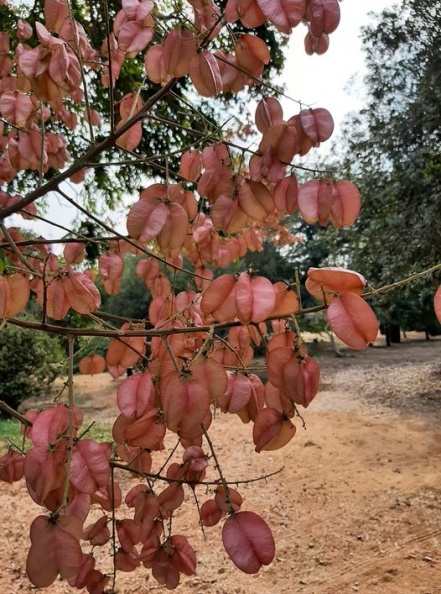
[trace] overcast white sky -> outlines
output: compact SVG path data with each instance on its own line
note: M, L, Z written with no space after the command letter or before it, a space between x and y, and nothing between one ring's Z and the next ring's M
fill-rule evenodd
M348 81L353 76L363 72L363 58L359 36L360 27L369 22L368 12L377 12L397 2L397 0L342 0L341 5L341 22L338 28L330 37L330 47L323 56L307 56L304 51L303 41L307 29L301 25L294 32L287 50L287 62L283 79L287 86L287 95L305 103L327 108L333 115L337 133L339 124L346 113L360 108L362 104L355 89L348 88ZM66 225L71 217L75 216L75 209L64 204L60 209L61 201L54 197L49 199L50 206L48 218L53 217ZM10 223L31 228L48 237L59 237L62 233L54 228L48 229L46 225L25 221L19 217L10 218ZM286 119L298 112L298 105L289 101L282 101ZM324 143L320 150L326 151L328 144ZM125 232L125 226L121 225L120 232Z
M287 66L283 77L288 89L287 94L291 97L309 104L327 108L332 114L337 128L344 115L350 111L359 109L362 105L355 88L351 89L347 85L351 77L363 73L363 56L359 36L360 28L370 22L368 12L380 13L384 8L399 3L399 0L342 0L341 5L341 22L336 31L330 35L330 45L328 51L322 55L307 56L304 51L303 44L306 29L300 25L293 33L287 53ZM291 107L289 102L284 102L285 117L297 112L295 104Z

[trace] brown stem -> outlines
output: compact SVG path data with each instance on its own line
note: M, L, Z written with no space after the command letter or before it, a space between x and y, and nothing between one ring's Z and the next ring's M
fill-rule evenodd
M103 5L104 17L106 29L106 42L108 57L108 63L107 67L109 72L109 97L110 129L112 134L115 128L114 121L115 114L114 112L115 108L114 103L114 94L113 90L114 86L112 68L111 50L110 41L110 22L108 6L107 0L103 0L102 5Z
M90 139L90 143L94 144L95 141L92 123L90 103L89 98L87 84L83 62L77 38L77 24L74 18L72 10L71 2L67 2L69 15L69 19L72 33L72 45L69 45L75 54L79 64L80 68L82 82L84 90L84 97L87 116Z
M211 325L176 328L139 330L130 330L123 332L117 330L113 331L109 330L99 330L95 328L64 328L60 326L31 322L17 318L5 318L7 323L18 326L34 330L43 330L50 333L62 335L83 336L96 336L112 338L117 337L137 337L141 336L148 337L159 337L182 333L187 334L207 332L217 332L221 330L243 325L240 321L224 322ZM433 273L434 272L441 269L441 263L428 269L397 282L383 287L379 289L370 291L362 295L364 298L377 296L392 290L398 289L415 280ZM278 315L267 317L266 322L279 319L290 319L293 315L297 317L322 311L327 309L328 305L322 304L317 306L298 310L284 315Z
M362 297L366 299L367 298L374 297L380 294L386 293L392 290L398 289L418 279L423 277L428 276L441 269L441 263L438 263L430 268L420 272L412 275L406 278L391 284L383 286L379 289L376 289L369 287L371 290L362 294Z
M99 218L93 215L62 191L61 189L57 188L57 192L62 196L70 203L107 231L114 234L119 239L125 242L146 254L147 255L174 269L188 274L192 276L200 276L192 271L191 271L178 266L171 263L154 253L150 252L143 248L133 240L117 232L105 223Z
M39 179L38 180L38 185L41 186L43 182L43 156L45 148L45 122L43 114L43 109L40 103L41 128L40 149L40 156L38 170Z
M117 569L116 564L116 548L117 544L116 539L116 524L115 507L114 486L115 488L114 471L115 469L112 465L110 469L111 475L111 490L110 494L111 512L112 534L111 542L112 550L112 588L111 592L115 592L116 580Z
M220 480L212 481L204 481L194 480L190 481L183 479L170 478L163 475L151 473L144 473L132 468L126 464L111 460L110 465L115 468L123 470L144 478L150 478L150 479L163 481L167 483L175 483L193 485L215 486L219 486ZM230 486L242 484L247 484L265 480L275 475L281 473L284 469L284 465L282 467L271 473L250 479L225 480L224 486L225 484Z
M28 427L32 427L33 423L7 404L7 403L1 400L0 401L0 410L3 410L5 413L19 421L24 425Z
M227 340L224 339L217 335L215 335L215 338L223 344L234 354L238 361L241 368L245 371L247 370L246 366L243 361L238 352L229 344Z
M74 397L73 377L74 345L74 337L69 335L68 350L69 348L68 373L67 385L68 389L68 406L69 414L68 437L68 455L65 468L66 468L66 476L64 484L63 499L62 507L66 507L68 502L68 496L70 480L74 441L74 408L75 404Z
M116 130L112 132L100 143L90 147L76 162L43 185L41 185L17 202L0 210L0 220L21 210L41 197L52 191L58 190L60 184L77 172L85 167L88 162L93 161L102 153L115 145L117 139L130 129L134 124L143 119L144 115L157 103L164 98L177 81L174 77L152 96L146 102L140 110L131 118L126 121Z
M201 427L204 433L204 435L209 447L213 458L215 463L215 468L219 475L220 482L221 482L225 492L225 500L228 510L229 514L232 515L235 513L234 509L231 503L231 497L229 487L227 482L223 474L214 446L208 433L203 423L202 422Z
M2 232L8 243L5 245L9 246L12 251L28 270L30 270L34 275L41 276L38 270L32 266L19 250L16 243L13 239L3 222L0 223L0 228Z
M49 254L48 255L44 261L42 274L43 294L42 317L42 325L44 326L46 325L47 307L47 294L48 284L46 280L46 271Z
M174 355L173 351L172 351L168 342L168 338L167 336L163 336L162 338L166 349L169 356L177 373L180 375L181 371Z

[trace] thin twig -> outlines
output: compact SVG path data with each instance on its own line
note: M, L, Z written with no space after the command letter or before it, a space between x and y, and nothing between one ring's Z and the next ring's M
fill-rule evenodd
M111 477L110 483L111 485L110 496L111 512L112 534L111 542L112 550L112 563L113 567L112 576L112 592L115 592L117 570L116 561L116 548L117 544L116 539L116 526L115 503L115 495L114 490L115 486L114 473L115 468L111 465L110 469Z
M5 321L13 325L35 330L43 330L50 333L62 335L83 336L96 336L112 338L117 337L121 338L128 337L159 337L166 336L170 334L187 334L207 332L217 332L221 330L244 325L239 321L225 322L209 325L159 329L155 328L144 330L139 329L123 331L100 330L95 328L79 328L63 327L54 325L31 322L20 318L13 318L7 317ZM441 263L428 269L400 281L369 292L362 295L364 298L378 296L386 292L400 288L416 279L421 278L441 269ZM264 321L268 322L273 320L290 319L293 315L297 317L315 313L326 310L328 305L323 304L313 307L302 309L283 315L278 315L270 316Z
M241 357L237 351L230 345L228 341L224 339L217 335L215 335L215 338L223 344L228 349L235 355L239 363L239 366L246 372L247 368Z
M91 111L86 78L80 49L78 44L77 31L77 25L73 15L71 4L68 0L67 4L69 15L69 19L72 33L73 47L70 45L71 49L75 54L79 63L80 69L84 92L84 96L87 118L88 128L89 126L90 143L94 144L95 140L92 122Z
M219 478L225 492L225 502L229 511L231 515L235 513L231 501L231 497L229 487L227 482L223 474L214 446L208 433L203 423L201 423L201 427L203 431L204 435L207 442L215 464L215 468L219 475Z
M4 236L7 240L9 244L7 244L23 265L35 275L39 277L41 276L39 271L35 267L31 265L18 248L16 243L13 239L3 222L0 223L0 228Z
M43 107L41 104L40 109L41 123L40 146L40 156L38 168L38 185L42 187L43 181L43 155L45 151L45 122L43 112Z
M70 203L107 231L114 234L114 236L141 251L145 254L157 260L165 265L190 275L202 278L205 280L210 280L191 271L171 263L156 254L147 250L128 237L121 234L114 230L100 219L92 214L75 201L74 199L70 197L63 191L59 187L55 190Z
M74 397L73 367L74 355L74 337L69 336L68 343L69 358L68 367L68 377L67 381L68 393L68 408L69 414L68 437L68 454L65 468L66 472L66 476L64 484L63 499L62 507L66 507L68 503L68 497L70 481L72 457L73 456L74 434L74 408L75 404Z
M7 404L7 403L2 400L0 400L0 410L2 410L7 414L12 417L18 420L19 422L28 427L32 427L33 423Z
M112 61L110 39L110 21L107 0L103 0L102 2L104 14L104 18L106 30L106 41L108 57L108 62L107 66L109 75L109 99L110 107L109 105L110 119L110 130L113 134L115 127L114 120L115 116L114 111L115 108L114 103L114 93L113 89L114 87L113 80L112 65Z
M70 238L48 239L37 238L30 240L24 240L15 242L16 247L21 247L43 245L53 245L60 244L62 245L70 243L105 243L116 240L114 236L108 236L88 237L80 234L76 237ZM54 225L70 233L77 233L61 226L58 225ZM9 244L4 242L0 244L0 249L7 248ZM51 222L41 217L37 217L42 221L50 223Z
M173 352L170 347L167 336L163 336L162 339L163 341L168 354L172 362L176 372L181 375L181 369L180 369Z
M111 459L110 465L114 467L131 473L144 478L149 478L155 480L159 480L168 483L178 483L184 485L194 485L217 486L220 484L225 485L220 479L213 481L206 481L192 480L190 481L183 479L170 478L164 475L149 473L145 473L132 468L128 465L112 460ZM242 484L247 484L265 480L282 472L285 467L283 466L275 471L261 476L250 479L225 480L225 484L232 486Z
M371 288L371 290L361 294L364 299L372 297L398 289L418 279L423 277L428 276L441 269L441 263L438 263L430 268L410 276L397 282L386 285L378 289Z

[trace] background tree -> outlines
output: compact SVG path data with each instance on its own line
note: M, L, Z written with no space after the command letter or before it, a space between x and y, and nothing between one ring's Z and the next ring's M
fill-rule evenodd
M144 283L135 273L136 266L139 259L133 258L126 255L124 259L125 263L124 271L121 280L121 290L115 295L108 295L101 284L100 288L102 297L102 307L103 311L116 316L141 320L147 317L148 313L148 307L151 301L151 295Z
M374 286L390 283L436 264L441 248L441 228L437 223L441 210L441 113L439 107L441 99L441 3L423 0L405 0L400 4L384 10L362 32L363 47L368 73L365 79L366 107L345 121L343 135L347 140L343 171L355 181L363 197L363 206L360 217L351 231L352 243L352 268L362 270ZM409 329L424 329L435 333L437 326L430 300L420 300L421 293L433 293L436 277L421 280L417 288L403 289L400 295L386 294L375 303L382 320L400 324Z
M31 398L37 398L49 389L54 379L60 375L63 370L62 365L64 354L58 339L41 332L34 332L14 326L8 326L0 331L0 399L10 406L15 409L25 400Z

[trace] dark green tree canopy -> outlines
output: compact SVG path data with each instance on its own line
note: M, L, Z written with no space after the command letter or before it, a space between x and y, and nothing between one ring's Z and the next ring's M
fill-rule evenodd
M404 0L374 17L373 23L363 28L362 37L368 72L365 81L367 93L367 105L359 114L350 116L343 127L348 146L343 162L347 172L360 189L362 196L362 213L352 233L354 248L351 267L362 272L373 285L390 283L436 264L441 252L441 229L439 222L441 211L441 18L441 0ZM391 310L394 297L383 299L385 311ZM436 279L422 283L421 289L428 288L426 283L436 284Z
M35 332L12 326L5 326L0 333L0 398L15 409L24 400L31 397L38 398L44 391L49 389L53 381L62 371L63 352L59 340L39 332Z

